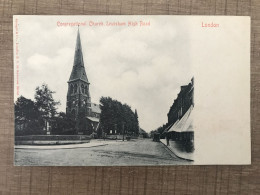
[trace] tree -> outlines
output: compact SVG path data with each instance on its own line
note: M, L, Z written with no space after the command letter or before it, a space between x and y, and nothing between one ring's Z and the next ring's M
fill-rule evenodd
M37 107L33 101L22 96L20 96L17 100L15 104L15 134L18 135L32 135L43 134L42 129L43 125L43 121L40 118L40 113Z
M59 101L54 101L53 96L52 96L55 92L50 90L46 84L42 84L41 87L38 86L35 91L35 97L36 105L44 118L47 118L54 117L57 112L56 110L57 110L56 106L61 104L60 103Z
M41 86L36 88L35 93L35 102L22 96L20 96L17 100L15 104L15 129L16 135L34 135L45 134L44 129L44 128L47 129L47 122L51 122L50 123L54 120L56 120L55 115L57 114L56 107L56 106L60 104L59 102L54 101L53 97L52 96L54 92L50 90L46 84L44 84Z
M35 119L39 113L38 114L38 110L34 102L33 101L22 96L20 96L17 100L15 104L15 118L19 120L23 119L27 121L30 121Z
M139 133L139 123L137 111L135 108L135 131L138 136Z
M52 95L56 92L50 90L46 84L42 84L42 86L36 88L35 93L35 99L36 103L35 103L38 109L41 114L41 117L44 121L44 129L47 130L48 130L48 125L51 121L50 119L55 117L55 116L57 113L56 109L57 110L56 106L60 104L60 102L54 100Z
M56 115L51 121L52 130L52 134L59 135L70 135L75 134L75 128L76 122L72 116L68 115L63 112L60 112L57 117Z
M126 104L122 104L122 103L109 97L101 97L100 101L101 105L100 125L103 130L104 131L109 134L111 129L113 134L114 133L118 133L123 134L123 133L131 135L138 134L139 130L139 129L137 110L135 115L130 106ZM123 130L123 125L124 127L124 133Z
M94 131L93 127L90 122L91 121L86 120L86 110L85 108L81 108L79 111L78 115L77 120L76 128L77 132L80 132L84 134L90 135Z

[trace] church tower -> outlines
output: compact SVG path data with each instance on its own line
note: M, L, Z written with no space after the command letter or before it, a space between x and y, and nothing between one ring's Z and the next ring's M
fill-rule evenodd
M83 55L82 50L80 36L79 30L78 28L76 43L74 58L74 61L72 70L68 83L67 102L66 109L66 113L72 115L78 122L79 118L84 118L88 116L91 116L91 99L89 91L89 86L90 84L87 77L84 65Z

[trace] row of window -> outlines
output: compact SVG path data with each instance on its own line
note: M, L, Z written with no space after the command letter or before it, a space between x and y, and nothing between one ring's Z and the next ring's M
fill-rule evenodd
M78 91L78 86L76 83L75 85L71 84L70 87L70 94L77 93ZM88 94L88 85L84 86L82 83L81 88L81 92L84 94Z
M78 100L74 100L71 102L72 101L68 102L68 105L69 107L74 106L78 106ZM86 100L82 100L80 105L84 105L82 106L86 105L87 107L91 107L91 104L86 102L88 101Z
M87 109L88 114L92 116L93 117L100 118L100 114L98 113L91 112L91 110L89 109ZM74 117L76 116L76 112L75 109L73 109L72 108L71 113Z

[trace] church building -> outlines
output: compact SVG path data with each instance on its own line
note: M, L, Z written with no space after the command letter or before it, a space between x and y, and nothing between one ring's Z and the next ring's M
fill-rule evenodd
M84 64L82 49L79 30L78 28L76 43L73 66L71 74L68 83L67 101L66 108L66 113L72 116L76 121L75 134L90 134L97 131L99 124L99 120L101 111L99 104L95 104L91 102L91 98L90 94L89 89L90 84L87 76Z

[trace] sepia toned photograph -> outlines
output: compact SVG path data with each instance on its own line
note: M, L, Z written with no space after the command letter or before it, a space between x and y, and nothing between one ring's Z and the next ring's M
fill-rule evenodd
M14 132L14 165L19 166L121 166L156 165L179 165L237 163L250 163L250 137L249 106L249 78L245 69L247 70L249 51L242 56L241 64L234 62L238 72L232 83L226 76L232 71L214 67L215 58L221 59L216 62L227 67L224 62L231 62L234 56L247 49L247 37L240 44L242 49L233 54L227 53L222 46L223 57L210 48L223 42L214 43L213 33L219 33L226 24L216 16L214 20L205 17L147 16L13 16L14 32L14 109L15 119ZM244 159L240 160L235 157L228 161L229 154L213 152L220 146L213 143L214 137L232 151L233 146L229 146L228 139L232 136L245 155ZM239 86L247 92L238 98L232 89L237 87L237 80L244 80L248 84ZM242 102L246 103L241 108L243 117L239 124L234 108ZM223 95L224 85L231 86L226 89L232 100L227 102ZM202 38L208 43L205 32L209 34L211 45L203 45ZM242 29L239 33L234 31L233 37L246 36ZM216 39L224 41L229 39L220 36ZM216 160L210 161L211 155L215 156ZM247 26L242 19L241 26ZM215 90L216 82L220 90ZM243 136L246 143L240 142ZM236 136L231 132L237 130ZM220 112L217 107L222 107Z

